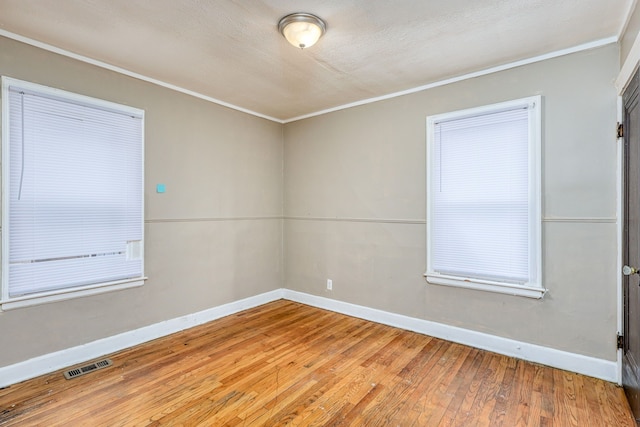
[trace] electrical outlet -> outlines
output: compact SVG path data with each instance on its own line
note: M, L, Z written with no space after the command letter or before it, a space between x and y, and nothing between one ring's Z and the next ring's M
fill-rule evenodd
M331 279L327 279L327 290L332 290L332 281Z

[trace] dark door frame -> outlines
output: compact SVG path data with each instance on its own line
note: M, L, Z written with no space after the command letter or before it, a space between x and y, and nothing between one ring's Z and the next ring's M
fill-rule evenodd
M633 351L637 352L638 329L634 328L634 342L635 350L629 349L630 332L627 323L628 304L633 302L637 314L638 295L637 287L638 281L633 278L635 274L623 273L622 266L626 264L638 265L638 260L630 258L638 258L638 237L637 219L634 223L635 227L632 231L627 219L628 209L634 209L633 218L638 218L638 200L636 196L638 191L638 171L640 167L638 160L638 151L640 147L639 134L636 130L638 123L638 108L640 84L640 71L636 69L621 88L617 81L619 90L618 97L618 121L624 125L622 136L618 126L617 160L617 192L618 196L617 217L618 250L617 305L618 314L617 323L618 334L624 334L622 346L619 339L617 353L618 383L624 386L630 404L635 413L636 419L640 420L640 412L638 400L638 385L640 381L638 370L638 360L634 360L634 355ZM633 122L627 112L629 105L634 112L635 119L633 128L629 125ZM634 197L630 198L629 187L633 191ZM628 349L631 359L626 360ZM630 292L634 301L628 300ZM626 288L633 285L633 292Z

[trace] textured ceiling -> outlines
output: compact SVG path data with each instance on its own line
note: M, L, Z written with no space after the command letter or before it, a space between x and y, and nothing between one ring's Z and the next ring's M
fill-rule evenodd
M617 36L623 27L633 0L237 0L0 0L0 29L41 42L280 120L284 120L374 97L406 90L464 74ZM276 24L283 15L299 11L315 13L328 23L327 33L315 46L303 51L293 48L277 31Z

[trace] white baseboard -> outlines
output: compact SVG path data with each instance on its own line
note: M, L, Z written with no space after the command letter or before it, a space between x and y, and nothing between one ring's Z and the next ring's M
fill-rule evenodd
M499 353L561 369L579 373L612 382L619 382L617 362L590 357L465 329L370 308L327 298L285 289L279 289L177 318L161 322L75 347L59 351L0 368L0 388L109 354L229 315L283 298L289 300L372 321Z
M289 300L340 313L420 333L458 343L533 362L561 369L578 373L612 382L619 382L617 362L600 359L519 341L479 332L388 312L331 299L290 290L283 289L283 297Z
M283 298L283 290L279 289L195 313L161 322L78 346L37 357L11 365L0 368L0 387L5 387L32 378L55 371L131 347L136 345L215 320L219 318Z

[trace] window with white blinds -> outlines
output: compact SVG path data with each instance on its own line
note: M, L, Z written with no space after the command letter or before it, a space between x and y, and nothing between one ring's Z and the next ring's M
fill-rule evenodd
M540 181L540 119L541 97L532 97L479 108L432 116L427 119L428 158L427 233L428 253L426 278L432 283L468 287L540 298L543 293L541 282Z
M64 293L67 298L71 292L142 283L143 275L143 111L136 109L8 78L3 78L3 125L2 154L3 161L2 274L2 304L24 300L50 297Z

